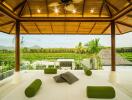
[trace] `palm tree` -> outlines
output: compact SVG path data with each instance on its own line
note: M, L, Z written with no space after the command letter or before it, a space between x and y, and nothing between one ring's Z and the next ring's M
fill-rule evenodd
M99 39L94 39L92 40L86 44L87 48L87 51L91 54L90 59L90 65L92 69L101 69L102 67L101 60L98 54L100 52L101 48L99 43Z
M80 41L76 47L76 52L79 53L84 53L84 48L82 43Z

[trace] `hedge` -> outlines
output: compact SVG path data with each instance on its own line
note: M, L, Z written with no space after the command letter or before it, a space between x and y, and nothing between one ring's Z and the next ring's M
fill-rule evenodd
M57 68L45 68L44 71L45 74L56 74L57 72Z

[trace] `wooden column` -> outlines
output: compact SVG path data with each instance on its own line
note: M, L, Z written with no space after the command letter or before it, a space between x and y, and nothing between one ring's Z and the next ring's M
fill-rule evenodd
M16 61L15 59L16 63L15 71L18 72L20 71L20 23L17 19L16 24L16 37L15 41L16 39L15 44L15 57Z
M116 67L116 63L115 50L115 22L113 20L111 23L111 71L115 71L116 70L115 65Z

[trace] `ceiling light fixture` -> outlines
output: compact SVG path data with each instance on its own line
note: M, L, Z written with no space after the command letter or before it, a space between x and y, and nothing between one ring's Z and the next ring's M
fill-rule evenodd
M72 13L76 14L75 13L77 12L75 8L73 11L72 9Z
M54 12L58 14L59 13L59 9L56 7L55 6Z
M41 13L41 10L39 9L36 10L38 11L36 12Z
M90 11L90 13L94 13L94 9L93 7Z

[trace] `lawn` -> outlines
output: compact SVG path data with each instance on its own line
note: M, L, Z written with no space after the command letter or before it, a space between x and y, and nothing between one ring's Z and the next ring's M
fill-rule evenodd
M54 60L62 58L67 59L65 58L70 59L81 60L85 58L88 58L90 56L88 54L84 54L70 53L22 53L21 56L22 59L31 61L40 60Z
M39 60L55 60L60 58L64 58L67 59L65 58L70 59L81 60L85 58L88 58L89 56L89 54L85 54L71 53L21 53L21 59L24 60L32 61ZM0 56L0 61L10 61L14 60L14 53L1 53Z
M128 60L132 62L132 52L128 52L124 53L119 53L121 56Z

